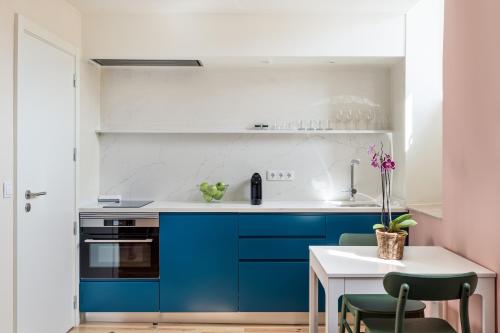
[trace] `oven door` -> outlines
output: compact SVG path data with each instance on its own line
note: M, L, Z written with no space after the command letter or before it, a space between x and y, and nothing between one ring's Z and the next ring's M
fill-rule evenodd
M105 279L114 278L159 278L159 247L157 235L140 236L134 235L121 236L115 235L88 235L82 235L81 243L80 268L80 273L82 278L101 278Z

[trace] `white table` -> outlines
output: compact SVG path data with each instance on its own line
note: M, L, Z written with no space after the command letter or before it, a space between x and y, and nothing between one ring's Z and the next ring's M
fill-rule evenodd
M489 270L441 247L429 246L414 246L406 247L403 260L385 260L377 258L377 247L353 246L310 246L309 307L309 321L310 333L317 333L318 319L318 279L324 287L326 296L325 332L330 333L338 332L338 298L344 294L373 294L386 293L382 282L386 273L394 271L415 274L453 274L471 272L476 272L479 278L475 293L482 296L482 325L484 333L494 333L495 327L495 281L496 273ZM438 315L434 308L432 315Z

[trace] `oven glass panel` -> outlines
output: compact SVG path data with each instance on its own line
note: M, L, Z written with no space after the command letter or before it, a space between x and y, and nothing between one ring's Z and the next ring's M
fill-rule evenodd
M82 227L80 235L80 278L110 279L131 278L159 278L159 227Z
M152 251L151 244L145 243L94 243L89 245L89 266L92 268L146 268L151 267L152 263L151 255Z

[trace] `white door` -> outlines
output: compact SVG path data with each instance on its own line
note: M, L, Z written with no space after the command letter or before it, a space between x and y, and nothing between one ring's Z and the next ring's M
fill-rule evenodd
M49 34L43 33L38 34L27 21L19 20L18 27L17 69L16 154L16 196L17 250L16 258L17 272L17 280L16 296L17 300L16 319L18 333L65 333L72 327L74 322L73 296L74 292L75 241L73 233L73 224L75 217L75 163L73 159L73 150L75 146L75 111L76 91L73 84L76 62L76 57L45 38ZM31 191L33 197L27 198L26 191Z

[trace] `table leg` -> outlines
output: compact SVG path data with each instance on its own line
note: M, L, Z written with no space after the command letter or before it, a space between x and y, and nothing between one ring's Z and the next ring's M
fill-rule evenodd
M479 278L477 287L475 293L479 294L482 299L482 332L487 333L495 333L495 278Z
M337 333L339 328L338 315L338 300L344 293L344 278L328 278L328 284L325 289L326 297L325 327L325 333Z
M318 278L311 265L309 267L309 333L317 333L318 329Z

